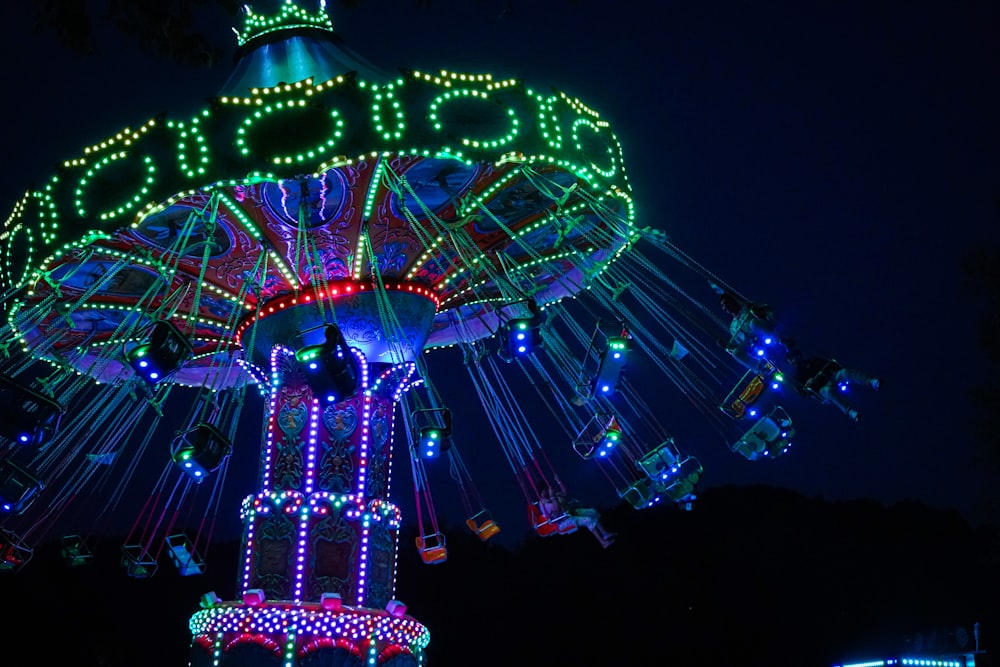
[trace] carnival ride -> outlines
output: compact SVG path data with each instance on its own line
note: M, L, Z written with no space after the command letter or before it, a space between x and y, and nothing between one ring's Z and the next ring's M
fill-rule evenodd
M638 226L621 148L608 122L577 98L482 74L411 71L387 77L343 47L322 4L313 12L287 0L273 14L246 12L236 67L221 94L188 119L158 117L90 145L17 203L0 232L6 322L0 338L0 446L0 569L17 570L31 558L33 543L60 533L68 564L89 561L88 536L64 531L68 523L112 516L141 469L161 470L121 551L122 565L133 578L153 576L164 553L183 575L202 573L230 460L255 399L263 412L258 489L241 507L245 553L233 603L208 593L192 620L192 664L326 664L333 652L349 663L410 664L421 659L430 634L394 599L397 536L402 518L389 486L394 465L409 463L415 497L416 547L428 565L448 559L446 536L439 525L427 469L445 464L458 488L468 528L485 542L501 531L464 457L507 459L538 535L559 534L538 510L539 491L559 476L546 450L559 447L601 471L623 500L640 510L664 501L690 507L703 468L667 428L666 395L651 397L629 376L632 363L702 419L721 444L751 460L781 456L795 435L777 362L758 337L740 340L759 360L748 370L728 350L731 323L714 304L719 286L739 294L655 229ZM441 384L465 381L483 412L455 411L442 399ZM455 434L475 432L474 445Z

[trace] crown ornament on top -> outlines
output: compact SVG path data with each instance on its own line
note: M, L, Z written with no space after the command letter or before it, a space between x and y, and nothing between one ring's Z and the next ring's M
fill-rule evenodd
M333 32L333 23L328 13L326 0L320 0L316 3L309 3L293 0L278 0L279 8L272 12L256 12L249 2L243 6L244 17L242 30L233 29L236 34L238 46L242 46L252 40L277 31L308 28L326 30ZM310 11L301 5L305 4L317 4L316 11ZM259 6L268 2L253 3Z

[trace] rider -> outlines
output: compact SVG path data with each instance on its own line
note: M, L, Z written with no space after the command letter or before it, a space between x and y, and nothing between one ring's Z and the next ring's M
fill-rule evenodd
M845 392L848 384L852 382L866 385L875 391L879 391L881 379L857 369L847 368L835 360L818 357L803 358L802 353L796 350L787 355L786 359L793 369L793 384L801 394L811 396L823 403L833 404L854 421L859 421L859 412L850 402Z
M775 341L788 352L793 349L793 341L778 335L774 311L768 304L745 301L727 290L720 293L719 303L723 310L732 317L729 329L731 337L724 347L736 360L752 371L758 372L760 357L754 354L753 348L756 343L768 344Z
M560 531L565 531L574 526L587 528L600 543L603 548L609 547L614 542L615 534L608 531L600 521L600 514L596 509L582 507L577 500L568 498L565 487L561 481L556 477L557 489L547 485L541 488L539 495L539 510L546 520L555 522Z

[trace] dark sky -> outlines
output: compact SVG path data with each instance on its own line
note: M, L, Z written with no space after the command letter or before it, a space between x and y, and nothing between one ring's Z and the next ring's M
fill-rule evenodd
M961 285L960 258L995 233L1000 185L997 84L1000 80L997 11L995 3L809 2L600 3L593 0L515 0L513 16L501 18L502 0L435 0L430 9L417 10L412 0L367 0L359 10L334 9L334 25L350 46L383 68L446 69L522 77L535 86L556 85L596 108L611 123L622 143L641 225L661 228L684 250L749 297L771 303L799 346L882 376L884 390L859 396L864 422L854 425L833 409L798 400L792 409L800 429L795 451L776 461L748 462L713 441L679 443L705 465L704 485L763 482L829 498L918 499L938 508L959 508L978 521L977 502L986 479L972 459L973 410L967 392L985 377L984 356L973 332L979 306ZM164 111L182 117L219 89L229 73L228 60L210 70L183 69L139 52L111 32L98 57L69 54L51 35L32 32L30 14L8 13L1 76L7 114L2 136L0 194L4 214L26 186L51 174L51 165L123 127ZM484 469L483 491L516 490L498 450ZM677 399L663 406L666 427L684 434L692 420ZM593 502L610 502L615 494L596 475L601 488L574 491ZM233 51L229 21L217 26L218 42ZM401 467L395 488L409 494L407 468ZM523 522L521 505L497 513Z

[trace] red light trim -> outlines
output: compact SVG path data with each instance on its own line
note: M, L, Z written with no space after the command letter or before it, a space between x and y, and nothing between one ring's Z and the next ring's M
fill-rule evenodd
M334 287L324 290L314 288L311 292L305 293L284 295L272 300L261 311L259 318L251 316L239 326L235 333L235 340L241 339L246 330L259 319L262 319L278 310L291 306L311 303L314 299L324 301L351 295L357 290L358 292L373 291L372 286L364 283L340 282ZM435 304L435 312L440 306L440 296L433 290L424 286L412 283L386 283L384 287L385 291L390 292L396 291L416 294L427 298Z

